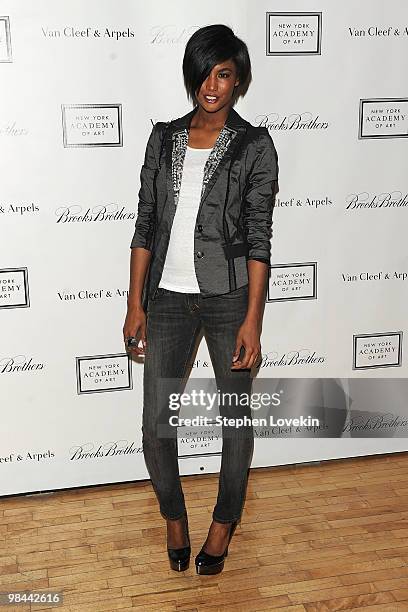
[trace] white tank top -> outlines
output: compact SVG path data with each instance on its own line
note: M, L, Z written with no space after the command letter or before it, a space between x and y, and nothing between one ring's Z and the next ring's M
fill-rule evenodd
M194 264L194 238L196 219L198 211L202 186L204 166L212 149L195 149L187 146L184 162L179 198L172 225L168 248L161 279L158 286L174 291L189 293L201 293L197 281Z

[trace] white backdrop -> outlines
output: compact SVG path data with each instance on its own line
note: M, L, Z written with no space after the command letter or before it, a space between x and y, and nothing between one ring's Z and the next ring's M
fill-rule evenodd
M171 3L111 0L13 2L2 0L0 15L0 177L0 390L1 408L0 463L1 495L148 478L141 449L142 365L128 359L122 339L129 275L130 244L136 216L140 169L152 121L174 119L190 110L183 86L181 64L186 42L195 29L213 23L225 23L247 42L253 65L253 83L235 109L254 125L268 125L279 155L280 188L274 213L271 274L262 339L263 360L258 378L402 379L408 377L403 345L407 322L407 254L405 241L407 214L408 57L407 8L405 0L368 0L339 2L212 0L200 5L182 0ZM252 467L378 453L408 450L404 436L353 438L340 430L334 438L257 440ZM220 440L209 438L203 442L189 441L180 452L180 473L217 472L220 462ZM196 356L192 377L211 377L211 365L204 339Z

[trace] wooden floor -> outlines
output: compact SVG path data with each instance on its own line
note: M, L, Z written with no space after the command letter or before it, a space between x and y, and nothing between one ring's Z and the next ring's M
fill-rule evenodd
M145 610L170 611L246 611L267 610L294 612L305 612L346 610L376 612L408 611L408 453L329 461L308 465L255 469L251 471L244 513L231 543L223 572L215 577L195 575L194 558L206 536L217 491L218 477L213 475L191 476L182 478L189 515L192 556L189 570L179 574L169 568L165 546L166 530L149 480L134 484L94 487L43 495L9 497L0 500L0 581L0 591L14 590L63 591L64 605L52 609L74 612ZM24 604L20 606L0 606L1 610L15 611L51 609Z

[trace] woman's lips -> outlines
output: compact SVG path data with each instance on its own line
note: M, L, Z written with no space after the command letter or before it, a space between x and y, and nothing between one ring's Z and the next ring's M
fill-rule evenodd
M207 102L211 104L213 104L217 102L218 101L218 97L216 96L209 96L205 95L204 97Z

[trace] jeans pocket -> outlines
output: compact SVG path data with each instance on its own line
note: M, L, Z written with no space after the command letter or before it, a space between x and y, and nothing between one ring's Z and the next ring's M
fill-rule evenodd
M162 287L158 287L154 296L154 300L152 301L156 301L158 299L162 296L171 294L171 291Z

